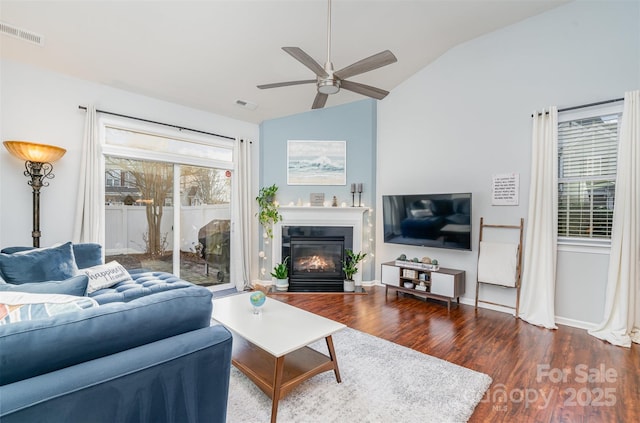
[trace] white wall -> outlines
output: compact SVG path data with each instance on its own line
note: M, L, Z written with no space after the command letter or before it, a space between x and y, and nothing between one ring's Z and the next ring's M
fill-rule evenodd
M85 114L78 106L92 104L101 109L234 137L240 137L258 142L259 130L258 125L240 121L85 81L65 76L3 59L0 63L0 133L2 140L16 139L56 145L67 149L66 155L54 165L55 178L41 192L41 246L70 240L72 236L80 156ZM10 155L4 148L0 148L0 246L31 245L32 215L31 190L23 173L24 163Z
M439 258L441 266L466 270L466 301L472 301L475 295L479 217L483 216L488 223L517 224L521 216L527 221L530 162L531 112L552 105L563 107L622 97L625 91L640 88L640 2L597 2L577 1L471 41L452 50L395 89L378 107L378 180L377 210L381 210L381 196L387 194L473 192L473 252L466 252L385 244L382 239L381 220L378 218L377 263L395 259L401 252L410 256ZM607 254L560 252L558 256L556 311L559 321L577 324L598 322L602 317L608 258ZM520 173L520 201L518 206L491 206L490 195L492 174L513 172ZM494 301L514 303L514 291L497 288L481 297Z

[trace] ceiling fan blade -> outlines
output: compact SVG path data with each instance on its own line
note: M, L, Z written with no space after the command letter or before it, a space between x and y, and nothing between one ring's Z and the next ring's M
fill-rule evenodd
M313 80L308 80L290 81L286 82L274 83L258 85L257 88L261 89L265 89L281 87L288 86L306 84L312 83L316 83L317 82L314 78Z
M353 64L335 72L334 75L341 79L345 79L355 75L361 74L396 62L397 59L390 50L386 50L359 61Z
M343 80L341 83L341 88L360 94L380 100L387 96L389 93L388 91L378 88L355 82Z
M316 74L317 76L325 78L329 76L328 75L324 68L310 56L301 49L297 47L282 47L282 49L304 65Z
M324 107L326 103L328 98L328 94L323 94L318 92L314 100L312 107L312 109L319 109Z

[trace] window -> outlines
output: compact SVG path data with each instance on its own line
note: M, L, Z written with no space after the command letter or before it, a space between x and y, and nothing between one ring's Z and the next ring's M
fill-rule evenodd
M621 106L611 109L602 109L583 112L579 115L575 114L560 115L558 129L558 236L560 241L595 243L610 240L611 235L615 194L618 131L621 114Z
M122 186L121 180L122 174L120 170L118 169L114 169L106 173L105 178L106 178L105 185L108 187L117 187Z

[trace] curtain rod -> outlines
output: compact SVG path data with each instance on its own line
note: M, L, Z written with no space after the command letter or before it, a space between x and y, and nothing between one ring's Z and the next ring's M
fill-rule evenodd
M231 140L235 140L235 137L232 137L209 132L188 128L166 123L141 118L112 112L96 109L96 112L99 113L132 119L145 122L150 123L176 128L180 130L187 130L193 132L209 135ZM79 109L87 110L86 106L78 105Z
M623 98L616 98L618 99L614 99L597 102L586 104L559 109L558 108L558 112L562 112L579 109L594 106L607 104L622 101L625 99ZM540 116L543 114L540 112L538 112L538 116ZM550 113L548 111L544 113L546 114ZM535 116L532 113L531 117Z

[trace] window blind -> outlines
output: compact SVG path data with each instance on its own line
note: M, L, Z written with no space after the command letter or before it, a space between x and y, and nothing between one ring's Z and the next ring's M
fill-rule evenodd
M558 163L559 167L558 208L558 237L610 239L611 235L615 189L619 113L565 121L558 124Z

